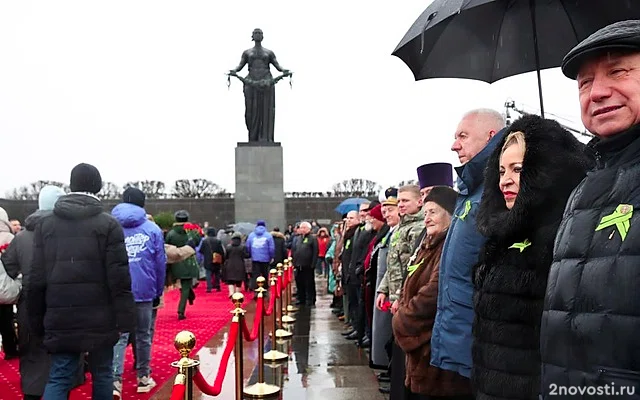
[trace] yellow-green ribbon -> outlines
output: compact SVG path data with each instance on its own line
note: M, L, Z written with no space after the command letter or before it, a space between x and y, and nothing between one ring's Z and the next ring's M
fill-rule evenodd
M396 229L392 235L391 238L390 246L395 247L399 239L399 231Z
M351 243L351 239L347 239L347 241L345 245L345 249L349 249Z
M411 276L422 264L424 260L423 258L418 264L407 266L408 276Z
M306 243L304 244L308 243L308 238L305 238L303 241L303 243Z
M630 228L630 220L633 214L633 206L628 204L621 204L617 206L614 212L602 218L599 224L594 231L599 231L608 227L615 225L623 241L624 241Z
M529 240L530 239L526 239L522 242L517 242L510 246L509 249L516 249L520 250L521 253L528 247L532 244Z
M467 216L471 210L472 206L472 204L470 200L467 200L464 205L464 209L463 213L459 216L457 217L461 220L464 221Z

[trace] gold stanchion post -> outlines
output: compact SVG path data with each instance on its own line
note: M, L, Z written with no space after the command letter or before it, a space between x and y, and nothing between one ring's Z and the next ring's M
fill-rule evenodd
M174 345L180 354L181 357L179 361L172 362L171 366L178 369L179 374L176 378L176 382L183 379L185 384L185 400L193 400L193 377L200 362L189 357L196 343L196 337L191 331L181 331L176 336L174 340Z
M284 290L281 294L280 299L276 299L276 306L274 312L280 315L279 319L280 323L279 329L276 330L276 338L281 339L287 339L293 336L293 334L282 327L283 318L282 305L282 299L284 296ZM283 275L283 266L280 262L277 266L277 274L280 279ZM283 289L285 288L280 288Z
M277 320L276 322L277 314L277 304L274 304L272 315L271 345L272 349L268 352L264 354L264 360L271 362L280 362L288 359L288 355L277 350L276 349L276 344ZM275 288L277 284L277 276L276 278L277 270L272 268L270 271L270 285Z
M264 316L262 313L259 323L259 329L258 338L259 342L258 363L258 382L244 389L245 396L251 398L266 398L275 397L280 393L280 388L277 386L265 383L264 379ZM267 290L264 289L265 277L258 277L256 281L258 286L256 290L258 298L264 298L264 293Z
M283 299L282 304L282 316L281 320L283 324L291 324L297 321L289 312L288 308L290 304L290 283L287 287L283 288L282 299ZM288 276L289 268L289 263L286 259L283 268L283 276L286 277Z
M287 294L288 300L287 311L290 313L299 311L299 308L297 307L293 304L292 285L290 284L287 289ZM293 262L291 257L289 257L285 262L289 267L289 269L293 269L294 267ZM295 274L293 270L291 273L291 277L295 277Z
M234 348L235 366L235 395L236 400L243 400L243 337L242 322L244 317L245 311L242 307L242 303L244 302L244 295L238 291L232 295L232 301L234 305L234 310L230 311L233 315L232 322L237 322L239 327L236 339L235 337L236 343Z
M293 302L292 287L292 283L291 281L287 288L286 293L287 301L287 305L286 310L287 308L288 315L290 315L299 311L299 308L294 305ZM293 280L294 275L293 266L293 265L288 262L288 260L287 259L285 266L285 270L290 270L289 274L291 275Z

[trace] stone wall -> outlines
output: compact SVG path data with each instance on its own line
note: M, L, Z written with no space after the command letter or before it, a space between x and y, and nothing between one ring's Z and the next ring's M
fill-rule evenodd
M192 221L201 223L207 220L213 227L220 227L235 222L256 222L254 221L235 221L234 212L234 198L216 198L214 199L163 199L147 200L145 208L147 212L155 215L161 212L174 212L180 209L185 209L190 212ZM317 198L285 198L285 213L287 223L292 224L300 220L323 219L336 220L341 216L333 209L346 198L332 197L321 197ZM30 214L37 209L37 201L28 201L0 199L0 206L6 210L10 218L16 218L22 221ZM105 210L110 210L120 201L110 200L103 200Z

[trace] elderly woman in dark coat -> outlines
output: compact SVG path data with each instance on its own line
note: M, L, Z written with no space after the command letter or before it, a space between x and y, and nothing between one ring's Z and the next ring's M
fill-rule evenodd
M548 274L552 259L554 240L568 197L577 184L584 178L592 162L585 154L585 147L555 121L543 119L537 116L526 116L514 122L488 162L485 180L485 187L477 221L480 232L488 238L473 275L475 288L474 307L475 312L472 379L477 399L537 399L540 391L540 325Z
M409 392L408 400L435 399L472 399L470 380L452 371L446 371L430 365L431 351L431 338L437 307L439 271L439 265L445 238L451 222L451 215L455 207L457 194L452 188L436 185L425 199L424 206L426 233L411 259L408 268L408 275L403 286L398 309L392 318L393 333L397 344L406 354L405 364L406 368L405 385Z

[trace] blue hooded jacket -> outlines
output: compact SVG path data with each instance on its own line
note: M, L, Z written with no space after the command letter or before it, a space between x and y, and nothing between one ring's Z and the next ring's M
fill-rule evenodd
M252 261L269 263L274 258L275 250L274 240L271 234L267 231L265 226L258 225L255 229L249 236L246 242L246 247L250 253Z
M459 191L454 212L442 253L439 270L439 281L437 305L437 312L431 337L431 365L456 372L461 375L469 378L471 373L472 359L471 351L472 345L472 326L474 318L473 303L473 284L471 278L472 267L477 263L479 254L485 240L476 227L476 218L484 187L484 171L488 160L505 132L504 128L491 139L484 149L464 165L455 168L458 175L457 186Z
M119 222L123 228L128 256L133 295L136 302L149 302L162 295L164 286L166 269L166 258L163 235L159 227L147 219L145 210L141 207L128 203L121 203L114 207L112 214Z

